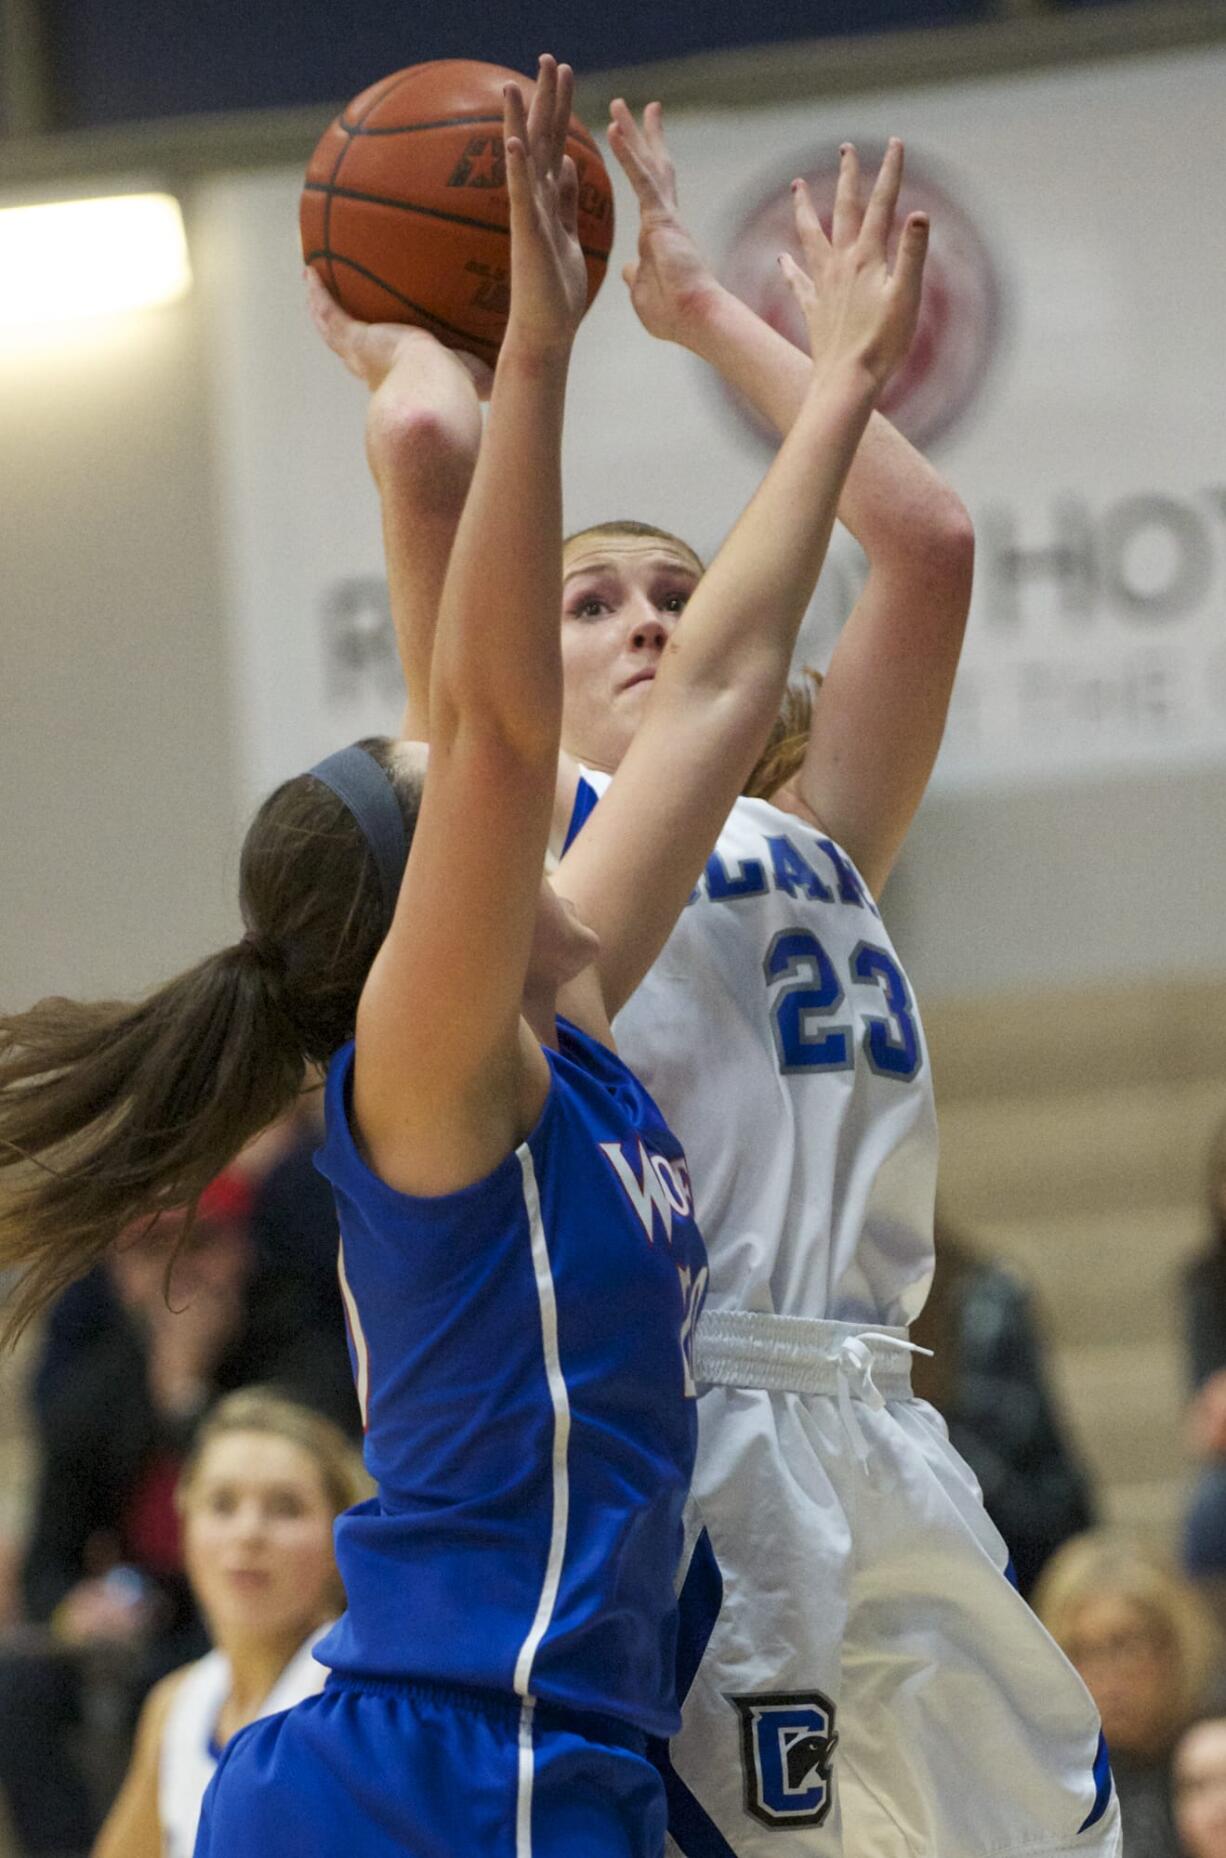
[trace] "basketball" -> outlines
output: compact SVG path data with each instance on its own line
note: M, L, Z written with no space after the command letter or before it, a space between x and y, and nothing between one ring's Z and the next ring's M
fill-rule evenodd
M503 144L503 85L515 80L529 103L535 85L516 71L479 62L447 59L408 67L369 87L351 101L320 138L308 166L299 212L303 254L347 312L361 320L418 323L447 344L493 362L505 332L510 298L509 211ZM613 190L596 143L581 122L572 115L567 142L579 179L578 232L587 263L589 307L603 279L614 234Z

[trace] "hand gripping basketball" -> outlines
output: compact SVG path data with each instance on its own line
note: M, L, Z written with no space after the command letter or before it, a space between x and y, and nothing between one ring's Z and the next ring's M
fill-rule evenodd
M467 60L442 60L409 67L372 85L351 101L321 137L308 166L301 200L300 221L303 256L346 312L366 323L410 323L425 328L448 346L468 351L492 365L505 332L510 298L509 203L503 133L504 85L516 80L530 103L535 86L511 69ZM586 265L588 304L603 280L614 231L612 190L598 148L582 122L572 115L565 130L565 150L576 165L577 229Z

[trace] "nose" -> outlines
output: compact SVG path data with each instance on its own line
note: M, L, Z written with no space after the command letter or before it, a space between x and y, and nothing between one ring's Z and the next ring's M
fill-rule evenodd
M636 601L629 616L629 641L634 648L662 651L668 639L671 627L671 616L662 616L648 600L643 598Z

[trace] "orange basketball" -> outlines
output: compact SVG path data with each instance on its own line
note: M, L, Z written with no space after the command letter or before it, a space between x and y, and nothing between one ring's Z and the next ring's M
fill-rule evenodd
M446 343L492 363L504 335L509 307L509 212L502 133L504 83L516 80L529 102L535 85L515 71L474 61L446 60L413 65L374 84L351 101L319 140L308 167L299 211L303 253L344 308L363 321L402 321L424 326ZM572 115L567 144L579 176L579 235L587 262L589 306L603 280L614 232L612 189L598 149L587 129Z

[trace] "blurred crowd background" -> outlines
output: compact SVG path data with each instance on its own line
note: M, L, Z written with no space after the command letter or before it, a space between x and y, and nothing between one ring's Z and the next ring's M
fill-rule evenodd
M136 0L0 0L0 206L158 184L182 199L199 288L183 302L106 327L0 334L0 559L0 783L13 800L0 824L0 1002L16 1009L47 993L131 994L231 935L235 854L250 793L271 768L335 746L389 705L374 502L361 515L360 412L281 313L296 289L295 180L329 115L376 76L423 58L466 56L528 68L547 46L580 68L579 109L597 127L609 94L661 98L692 157L773 108L901 129L935 107L983 136L985 189L994 127L1045 83L1060 179L1041 201L1053 256L1041 288L1014 229L968 192L998 262L997 371L958 432L934 423L932 446L989 545L955 735L956 780L938 778L884 906L925 1008L943 1127L937 1279L915 1339L934 1351L914 1374L979 1478L1025 1592L1086 1679L1102 1713L1125 1811L1127 1858L1226 1858L1226 672L1220 347L1203 341L1226 179L1226 10L1215 0L1116 5L1038 0L696 0L682 7L493 1L468 15L390 5L153 8ZM0 1359L0 1855L76 1858L92 1848L127 1764L137 1715L151 1684L209 1645L184 1556L182 1475L203 1421L236 1391L271 1387L361 1442L344 1334L331 1195L312 1167L319 1100L311 1095L212 1186L189 1238L170 1220L131 1237ZM1092 131L1078 132L1078 83L1109 103L1118 76L1122 141L1161 175L1133 224L1116 198L1119 246L1141 244L1153 301L1069 241L1068 213L1101 219ZM269 311L279 389L318 449L283 442L253 478L247 455L277 424L256 402L257 325L228 311L242 291ZM251 655L252 604L265 637L303 629L316 739L286 741L274 706L299 673ZM977 506L990 421L1027 402L1040 407L992 507ZM622 191L619 247L593 326L593 369L613 373L628 328L614 299L633 219ZM705 226L726 226L707 193L746 207L740 154L683 177ZM994 638L1015 679L1017 746L998 753L987 650ZM352 552L299 588L312 530ZM942 315L956 327L967 255L949 251ZM1152 359L1162 411L1138 429L1137 383ZM1068 464L1077 420L1094 435L1088 463ZM1070 405L1067 432L1048 408L1053 373ZM1020 177L1037 149L991 151ZM1192 153L1161 160L1182 115ZM761 470L757 439L740 436L745 472ZM702 401L721 444L731 415ZM665 485L652 452L633 471ZM1098 401L1072 386L1100 369ZM916 162L943 154L930 128Z

